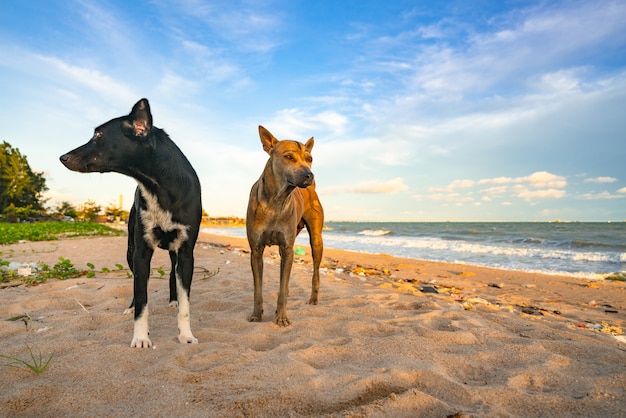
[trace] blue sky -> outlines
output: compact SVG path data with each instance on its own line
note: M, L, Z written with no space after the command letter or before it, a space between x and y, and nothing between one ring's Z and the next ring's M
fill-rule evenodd
M89 140L96 125L128 113L138 98L149 98L155 125L166 130L194 165L203 186L203 208L211 215L244 215L250 187L259 176L267 158L260 145L257 128L261 123L280 139L316 140L313 152L317 186L328 220L626 220L626 2L622 1L316 1L170 1L44 0L0 4L0 138L19 148L34 170L45 172L50 207L65 199L76 204L92 199L106 206L122 197L128 210L136 182L119 174L78 174L63 168L57 157Z

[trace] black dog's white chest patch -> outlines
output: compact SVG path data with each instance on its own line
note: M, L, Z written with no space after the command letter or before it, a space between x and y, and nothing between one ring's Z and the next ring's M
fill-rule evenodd
M146 208L139 208L139 217L143 226L144 232L144 239L149 246L153 249L158 247L170 251L177 251L180 247L188 238L188 225L181 224L173 221L171 212L164 209L158 203L157 197L149 192L143 185L139 184L140 191L146 203Z

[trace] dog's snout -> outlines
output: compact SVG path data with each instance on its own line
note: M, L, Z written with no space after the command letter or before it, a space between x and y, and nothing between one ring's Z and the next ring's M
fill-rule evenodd
M59 157L61 163L67 166L70 161L71 157L72 156L68 153L64 154Z
M59 157L60 162L67 168L73 171L87 171L84 168L80 158L76 156L73 152L69 152L64 154Z
M313 173L311 171L307 171L303 173L301 177L301 181L299 185L301 187L307 187L311 185L313 183L314 177Z

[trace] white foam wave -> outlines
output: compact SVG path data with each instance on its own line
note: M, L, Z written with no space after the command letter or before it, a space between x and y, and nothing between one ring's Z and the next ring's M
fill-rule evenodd
M326 231L323 236L326 248L334 248L373 254L385 253L395 256L435 261L454 262L538 273L566 275L576 277L597 278L612 272L623 270L626 259L626 253L622 252L576 251L576 249L536 247L522 244L493 244L482 242L471 242L459 240L448 240L431 237L417 237L397 236L384 229L363 230L357 235L348 235ZM230 236L245 237L245 228L203 228L202 232ZM308 236L304 230L297 239L297 244L308 245Z
M369 247L374 246L410 249L418 249L447 251L457 253L482 254L489 254L499 256L532 257L530 258L565 260L585 262L597 262L624 263L626 259L626 253L619 253L583 252L571 250L557 249L535 248L519 246L493 245L451 240L444 240L436 238L420 238L388 237L370 234L358 239L359 243ZM342 242L354 242L354 237L335 235L331 240Z
M357 235L368 236L374 236L372 237L389 235L393 232L391 231L382 229L379 229L375 230L364 230L360 232L357 233Z

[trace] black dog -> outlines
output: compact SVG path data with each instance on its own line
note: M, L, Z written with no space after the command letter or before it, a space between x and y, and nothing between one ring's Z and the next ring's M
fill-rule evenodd
M170 279L170 306L178 306L179 343L198 343L190 329L189 297L194 265L193 251L197 239L202 213L200 183L194 169L180 150L163 130L153 126L148 99L141 99L133 108L129 115L113 119L96 128L90 141L60 157L61 162L71 170L81 172L117 172L135 178L138 183L128 225L128 244L127 259L134 276L134 299L126 313L134 311L134 335L130 347L151 347L153 342L149 338L147 292L151 258L156 247L168 250L172 264Z

